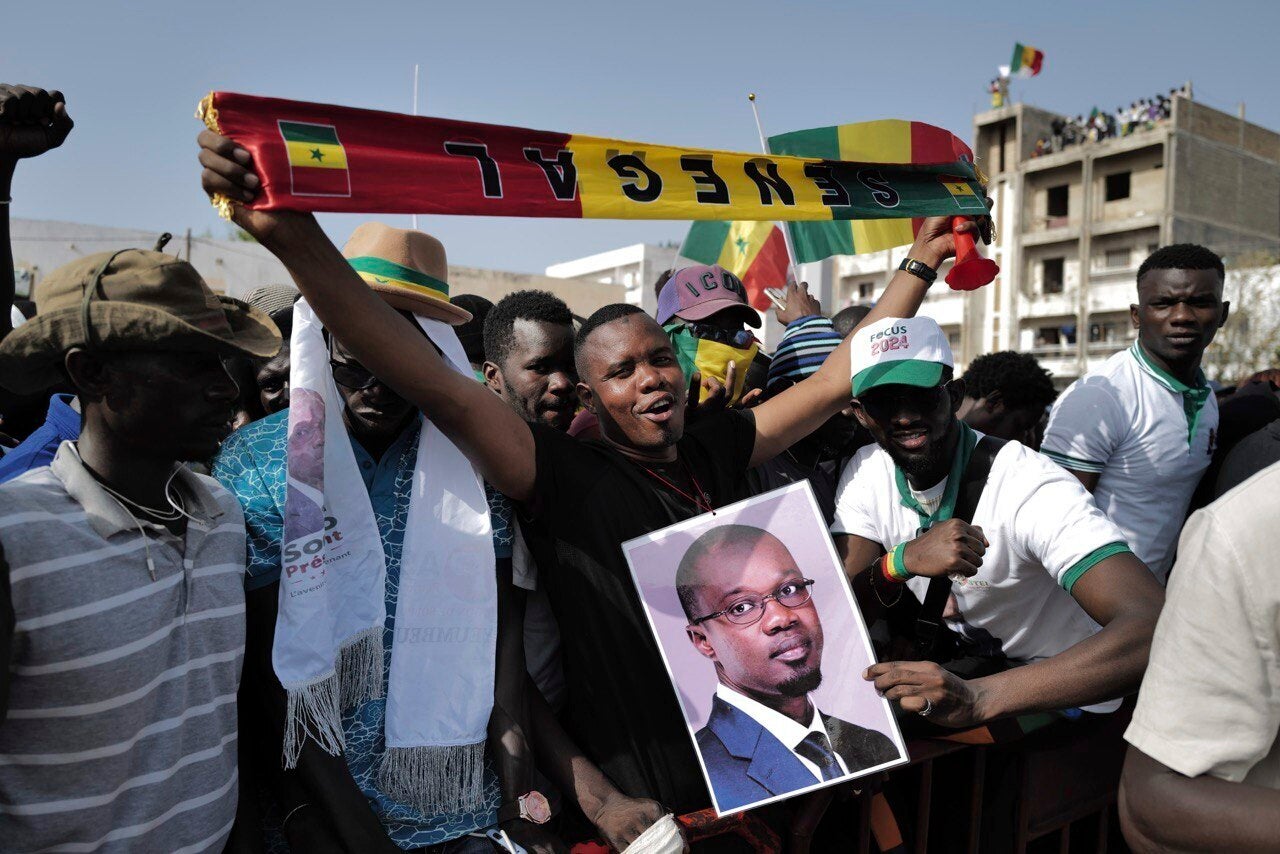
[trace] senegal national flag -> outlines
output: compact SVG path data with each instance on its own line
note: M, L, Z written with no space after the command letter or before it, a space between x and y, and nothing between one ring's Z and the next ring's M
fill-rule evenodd
M1044 56L1043 52L1033 47L1026 46L1016 42L1010 63L1010 74L1022 77L1031 77L1039 74L1041 70Z
M768 287L784 287L787 280L788 257L782 232L774 223L745 221L732 222L696 221L692 225L680 252L681 256L705 265L718 264L741 279L746 288L749 302L757 310L766 311L772 306L764 290Z
M291 175L291 191L293 196L330 196L347 197L351 195L350 178L345 150L339 140L336 129L333 125L278 120L278 126L287 151Z
M769 139L769 151L774 154L822 158L829 161L852 161L863 164L886 164L884 172L871 167L858 172L858 180L885 209L898 206L901 196L892 183L891 163L923 167L936 167L940 180L956 203L956 213L986 211L985 204L967 184L975 178L972 150L949 132L931 125L903 120L881 120L780 134ZM831 221L788 222L798 263L821 260L834 255L852 255L878 251L912 243L921 222L921 218L849 219L835 214Z

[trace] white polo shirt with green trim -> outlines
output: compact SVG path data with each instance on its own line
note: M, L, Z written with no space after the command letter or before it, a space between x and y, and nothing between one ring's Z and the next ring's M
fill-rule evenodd
M1037 453L1016 442L1007 442L998 453L971 522L981 528L990 544L977 575L951 586L962 618L950 627L976 639L997 641L1008 658L1024 662L1055 656L1101 629L1069 594L1075 583L1106 557L1129 550L1119 529L1100 512L1078 480ZM888 548L917 537L924 519L889 454L876 444L862 448L845 469L838 488L833 533L858 535ZM923 602L929 579L913 578L907 584ZM948 519L955 498L945 496L936 520ZM967 430L971 447L981 434Z
M1095 502L1121 529L1134 552L1163 584L1172 565L1176 543L1194 490L1212 458L1217 439L1218 411L1216 400L1202 373L1195 387L1188 387L1152 363L1137 341L1132 347L1109 358L1103 365L1073 383L1054 404L1041 450L1043 454L1068 470L1100 474L1094 493Z

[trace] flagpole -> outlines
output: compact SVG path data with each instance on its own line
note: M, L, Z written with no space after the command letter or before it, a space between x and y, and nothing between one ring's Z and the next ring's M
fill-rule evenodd
M412 115L418 116L419 94L419 64L415 63L413 67L412 108ZM418 216L416 213L411 215L411 228L416 231L418 228Z
M785 223L775 223L782 233L790 264L793 281L799 281L799 272L796 254L789 231ZM749 93L748 96L758 133L762 151L766 155L771 154L762 126L758 112L755 93Z

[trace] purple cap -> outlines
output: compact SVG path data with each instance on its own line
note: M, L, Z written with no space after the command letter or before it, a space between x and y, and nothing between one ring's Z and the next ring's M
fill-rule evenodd
M748 303L745 288L741 280L718 265L696 265L677 270L664 286L659 296L656 318L660 325L667 325L674 318L689 321L701 320L721 312L727 311L755 329L761 326L760 316Z

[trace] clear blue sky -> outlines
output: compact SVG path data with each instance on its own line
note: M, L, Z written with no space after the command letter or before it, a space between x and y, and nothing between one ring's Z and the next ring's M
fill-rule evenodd
M636 2L363 2L137 2L122 4L22 0L7 16L2 79L64 90L77 127L62 149L20 166L14 187L13 216L223 235L228 232L200 193L194 143L197 100L211 88L409 112L412 65L423 65L423 114L674 144L754 150L758 144L745 94L757 91L767 133L886 117L910 118L944 126L969 139L973 110L986 107L986 85L1017 40L1045 51L1045 71L1039 78L1014 82L1014 98L1071 114L1118 106L1193 79L1198 100L1232 111L1243 100L1253 121L1280 130L1279 59L1280 2L1094 2L781 2L696 0ZM682 239L687 223L422 217L419 226L442 238L454 263L530 272L560 261L634 242ZM328 215L321 220L335 240L343 241L361 217Z

